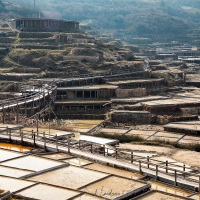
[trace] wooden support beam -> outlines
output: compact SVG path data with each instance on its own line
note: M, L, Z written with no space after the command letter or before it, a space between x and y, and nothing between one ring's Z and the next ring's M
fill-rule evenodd
M11 128L9 131L9 141L11 144Z
M149 164L150 160L149 156L147 156L147 166L149 169Z
M36 147L36 143L35 136L35 132L33 135L34 145L34 147Z
M177 172L178 171L174 170L174 176L175 180L174 185L177 186Z
M45 151L46 149L46 137L44 132L43 134L44 146Z
M166 160L166 173L168 173L168 160Z
M68 135L68 153L70 153L70 137Z
M93 153L93 144L91 142L91 153Z
M142 168L141 161L139 161L139 172L142 173Z
M158 178L158 165L156 165L156 181Z
M3 104L2 111L3 111L2 122L4 125L5 121L5 111L4 106Z
M132 164L134 160L134 156L132 151L131 153L131 162Z
M58 152L59 151L58 146L58 138L56 134L56 151Z
M19 105L17 101L17 110L16 123L19 124Z
M21 139L21 145L23 145L23 131L20 131Z
M199 177L199 194L200 192L200 175Z

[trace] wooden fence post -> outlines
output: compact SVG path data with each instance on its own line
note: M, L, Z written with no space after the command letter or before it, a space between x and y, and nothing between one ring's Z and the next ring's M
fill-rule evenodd
M58 148L58 138L56 134L56 151L58 152L59 151Z
M79 140L79 151L81 148L81 140Z
M91 142L91 153L93 153L93 144Z
M174 174L175 178L174 176L175 180L174 185L177 186L177 172L178 171L174 170Z
M139 171L141 174L142 170L141 161L139 161Z
M9 131L9 141L11 144L11 128Z
M168 160L166 160L166 173L168 173Z
M44 144L44 148L46 151L46 138L45 133L43 133Z
M200 192L200 175L199 177L199 194Z
M158 178L158 165L156 165L156 181Z
M4 106L3 104L2 111L3 113L2 120L3 125L5 122L5 113Z
M34 143L34 147L36 147L35 134L34 132L33 137Z
M133 163L133 152L131 152L131 163Z
M68 153L70 153L70 137L68 135Z
M147 162L147 166L149 169L149 160L150 162L149 156L147 156L147 160L148 164Z
M19 124L19 105L17 100L17 110L16 123Z
M23 145L23 131L20 131L21 137L21 145Z

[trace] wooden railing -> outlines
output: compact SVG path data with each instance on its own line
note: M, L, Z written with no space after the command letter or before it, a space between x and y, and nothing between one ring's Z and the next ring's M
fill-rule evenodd
M0 112L4 113L3 114L2 119L2 123L5 123L6 113L7 110L14 110L16 114L16 122L18 125L19 119L19 113L23 107L23 111L24 110L22 114L28 117L27 112L27 110L30 108L32 110L30 114L29 112L29 117L37 112L38 112L37 108L41 109L46 107L47 105L50 106L51 106L56 98L56 94L57 86L53 85L54 86L46 86L39 88L29 89L34 86L27 86L20 92L22 92L22 96L3 100L0 101Z
M105 122L104 120L103 122L102 122L98 124L94 127L88 131L87 130L86 135L94 135L100 133L100 132L104 126Z
M175 186L177 186L179 180L186 180L192 183L192 182L198 184L199 187L195 187L194 190L200 189L200 171L195 170L190 168L185 165L178 165L175 163L171 163L167 161L165 162L159 161L153 158L147 156L146 158L136 155L131 151L123 151L117 148L110 146L106 145L102 145L86 141L79 141L75 140L69 136L64 140L60 141L55 135L45 134L44 132L26 131L22 131L22 129L17 130L12 132L12 129L7 128L0 133L0 140L5 139L12 143L12 141L19 141L23 145L25 141L35 147L39 146L45 149L48 147L52 149L53 147L57 151L61 149L65 148L66 152L71 153L72 149L75 149L98 155L101 155L112 159L116 159L125 163L130 164L137 167L139 172L145 172L145 169L151 170L153 172L150 174L146 173L154 178L158 179L159 175L163 176L163 174L169 175L171 177L170 181L173 181Z

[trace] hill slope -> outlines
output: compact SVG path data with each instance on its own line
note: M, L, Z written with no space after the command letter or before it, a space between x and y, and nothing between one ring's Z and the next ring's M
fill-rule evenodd
M172 35L171 40L183 37L195 29L200 29L200 0L170 0L172 1L164 0L88 0L80 1L82 0L50 0L40 1L36 0L36 7L34 7L34 0L9 0L9 2L13 2L27 7L33 12L30 12L25 9L20 9L22 10L13 12L22 16L29 17L38 16L39 11L37 9L41 11L41 17L60 18L80 21L82 24L92 26L95 30L110 31L113 33L124 31L129 37L138 36L148 36L156 38L160 37L160 38ZM2 2L8 0L1 0ZM187 41L191 39L186 38Z
M199 0L174 0L170 1L164 0L95 0L97 1L89 0L83 0L85 1L77 0L52 0L38 1L36 0L36 5L38 8L42 8L43 15L48 17L70 19L81 21L92 26L96 28L112 29L117 30L130 30L140 34L143 33L153 33L153 32L161 34L164 33L179 33L199 26L200 6ZM20 3L29 6L33 5L33 1L21 0L11 0L14 2Z

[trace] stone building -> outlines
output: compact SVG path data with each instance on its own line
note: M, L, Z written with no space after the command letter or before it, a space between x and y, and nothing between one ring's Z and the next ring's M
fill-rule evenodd
M79 30L79 22L74 21L70 21L54 19L35 18L21 18L17 19L13 19L11 22L11 24L12 28L17 29L22 31L35 32L75 32L78 30Z

